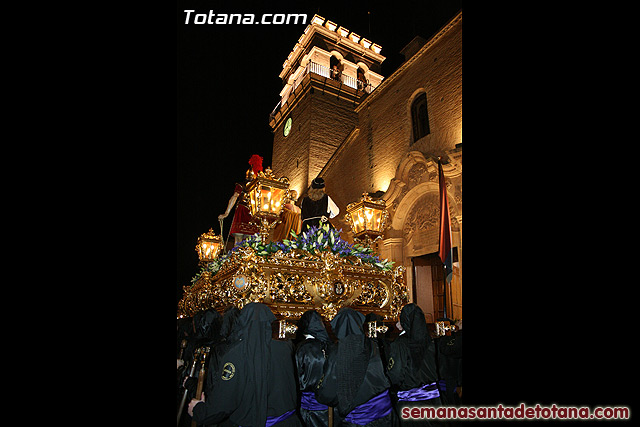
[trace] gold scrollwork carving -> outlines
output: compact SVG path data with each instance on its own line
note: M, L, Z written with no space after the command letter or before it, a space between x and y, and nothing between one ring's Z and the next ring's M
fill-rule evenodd
M358 297L354 302L359 305L368 306L372 305L381 308L387 304L389 300L389 291L383 281L379 280L372 280L374 281L367 282L362 285L362 291Z
M286 253L277 253L267 258L256 256L253 251L239 248L231 261L227 262L215 275L204 274L190 287L185 287L183 297L178 305L179 315L193 316L196 312L210 308L223 309L231 304L241 308L252 301L266 303L278 318L296 319L305 311L314 307L326 320L331 319L343 306L352 306L380 314L386 319L397 318L401 309L409 300L405 283L405 268L401 266L391 271L386 271L364 264L354 257L341 257L335 253L325 252L316 255L296 249Z
M311 302L313 298L308 292L305 286L304 279L300 274L284 274L281 272L272 274L269 283L271 302L291 302L304 303Z

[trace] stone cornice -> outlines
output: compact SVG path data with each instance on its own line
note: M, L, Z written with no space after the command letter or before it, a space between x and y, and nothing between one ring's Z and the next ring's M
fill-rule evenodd
M371 58L375 62L382 63L386 58L380 54L381 46L366 39L361 37L353 32L338 26L332 22L318 15L314 15L310 23L306 28L286 60L283 64L283 69L278 76L283 79L289 74L292 66L297 63L298 58L305 52L315 33L319 34L333 41L336 45L343 46L362 56Z

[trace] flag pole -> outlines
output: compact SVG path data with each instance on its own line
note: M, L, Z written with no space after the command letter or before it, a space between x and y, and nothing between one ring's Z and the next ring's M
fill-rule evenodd
M446 264L443 264L445 273L444 276L444 292L445 296L444 297L444 317L448 317L447 314L447 297L452 300L450 293L451 293L451 287L450 282L447 282L447 275L448 277ZM453 280L453 248L450 249L451 269L451 275Z
M449 317L447 315L447 290L446 271L446 266L445 264L443 271L444 269L445 273L443 276L444 284L443 306L443 317L445 318Z
M443 265L444 276L443 311L443 317L447 318L447 304L448 286L447 276L452 275L453 252L451 234L446 186L440 155L438 161L439 186L440 200L440 227L439 250L439 256ZM449 260L449 269L447 263L447 257ZM451 272L448 271L450 268Z

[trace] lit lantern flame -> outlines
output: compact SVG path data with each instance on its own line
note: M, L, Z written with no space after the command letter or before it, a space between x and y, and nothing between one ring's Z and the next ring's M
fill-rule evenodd
M223 244L221 236L217 236L211 228L207 233L202 234L198 239L198 242L196 246L196 250L199 256L200 262L208 262L212 261L217 258L220 253L222 249Z
M263 241L265 241L268 234L269 227L274 225L274 221L278 221L281 210L284 204L284 199L289 190L289 180L285 177L276 179L271 171L268 167L264 172L259 172L253 180L247 184L246 193L246 198L251 201L250 204L251 214L258 223Z
M382 235L384 231L388 217L388 213L384 200L374 200L365 192L360 201L352 203L347 206L347 212L346 217L347 221L351 226L355 237L358 238L365 236L372 238L376 238Z

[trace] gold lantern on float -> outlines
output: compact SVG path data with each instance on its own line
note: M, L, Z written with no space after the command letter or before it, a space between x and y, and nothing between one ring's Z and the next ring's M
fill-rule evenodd
M223 245L222 237L215 234L215 232L211 229L207 232L202 234L199 238L196 246L196 250L198 254L201 264L215 260L221 252Z
M289 181L287 177L275 178L271 169L267 167L264 171L260 171L251 182L247 185L245 199L246 204L250 207L251 213L260 229L260 234L263 245L267 242L269 231L272 228L280 221L280 216L285 200L288 196L289 190Z
M371 247L377 240L381 239L386 228L389 215L384 200L374 200L365 192L362 196L360 201L351 203L347 206L346 220L349 224L354 234L354 239L367 246Z

